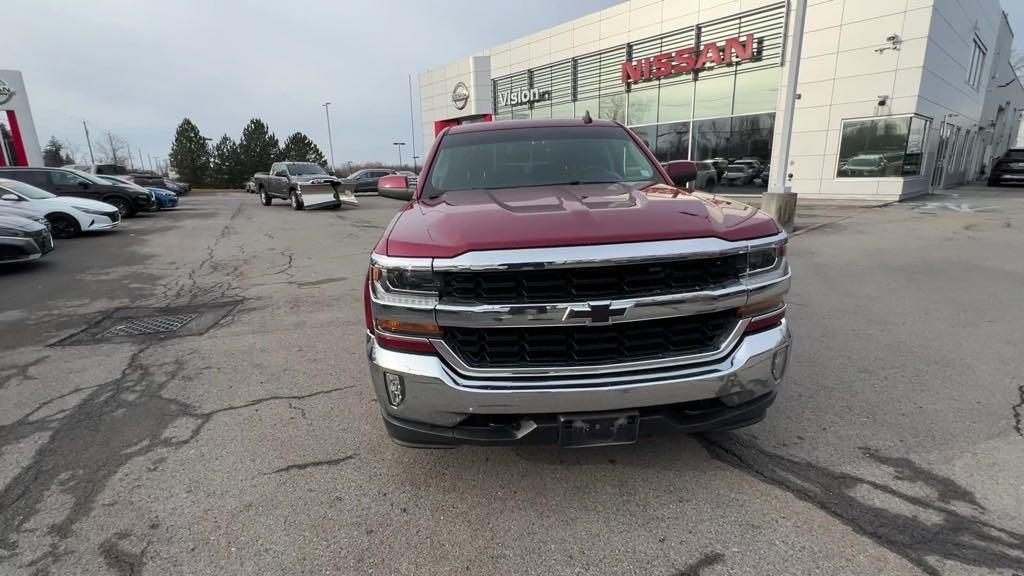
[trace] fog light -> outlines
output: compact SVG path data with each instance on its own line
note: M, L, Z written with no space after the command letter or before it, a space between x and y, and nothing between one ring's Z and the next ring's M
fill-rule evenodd
M397 408L404 400L405 396L405 389L402 377L396 374L385 372L384 375L387 394L390 406Z
M772 358L772 372L774 379L778 381L783 378L788 361L789 350L789 346L786 347L775 352Z

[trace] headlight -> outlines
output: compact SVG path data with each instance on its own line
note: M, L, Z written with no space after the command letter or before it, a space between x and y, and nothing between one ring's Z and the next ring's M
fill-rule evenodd
M0 237L13 237L20 238L27 237L31 234L26 231L10 228L12 229L4 229L0 230Z
M436 306L439 298L439 283L429 267L429 260L424 268L396 259L380 259L372 265L371 280L374 290L374 295L378 300L391 305L419 308Z
M89 208L78 206L72 206L76 209L89 214L95 215L99 215L103 216L107 215L110 211L106 211Z
M787 241L784 240L771 244L752 247L747 255L746 275L748 276L769 272L781 267L785 260Z
M434 307L439 303L439 283L432 272L430 260L403 258L392 258L373 255L369 277L371 301L367 302L368 318L377 332L421 339L440 336L441 332L434 318Z

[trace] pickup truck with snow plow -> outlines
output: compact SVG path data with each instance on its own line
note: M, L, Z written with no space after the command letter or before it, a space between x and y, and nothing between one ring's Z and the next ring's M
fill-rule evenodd
M364 293L368 358L371 377L387 432L399 444L422 447L480 444L551 443L574 447L630 443L662 426L688 432L738 428L763 420L785 373L791 342L784 299L790 284L786 233L766 214L743 204L682 187L697 176L692 162L661 164L632 132L617 123L586 118L495 122L450 127L438 135L411 199L392 220L371 255Z
M277 162L272 165L269 173L256 173L252 179L263 206L271 206L274 198L287 200L293 209L302 210L307 208L338 207L342 205L357 206L358 202L353 193L353 186L345 183L337 177L329 174L319 164L304 162Z

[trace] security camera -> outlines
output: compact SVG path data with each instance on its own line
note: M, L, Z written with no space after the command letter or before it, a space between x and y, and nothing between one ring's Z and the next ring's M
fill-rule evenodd
M886 38L886 41L890 43L895 43L899 41L899 36L895 34L892 34Z
M878 97L877 95L878 101L877 105L880 106L886 106L889 96L887 95L879 95Z

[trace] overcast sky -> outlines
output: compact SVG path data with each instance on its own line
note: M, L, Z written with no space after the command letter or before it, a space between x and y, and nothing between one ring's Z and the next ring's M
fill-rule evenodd
M196 123L204 135L215 139L226 133L237 139L246 122L255 115L266 121L282 142L291 132L304 131L328 154L323 102L330 101L336 160L396 160L394 141L410 141L408 77L449 62L491 46L615 4L618 0L516 0L510 3L397 0L324 0L239 2L232 0L4 0L0 16L4 31L0 46L0 67L23 71L41 144L54 135L86 150L81 120L88 120L94 141L106 130L125 137L134 151L138 147L148 155L166 157L176 125L186 115Z
M107 130L126 138L133 149L166 158L175 126L185 115L195 121L204 135L215 139L226 133L236 138L250 117L262 117L281 140L294 131L305 132L329 154L322 103L330 100L336 160L395 160L394 142L411 140L407 78L472 53L612 5L619 0L515 0L511 2L384 0L322 0L241 2L232 0L4 0L0 67L23 71L41 142L54 135L86 151L81 122L87 119L95 139ZM1024 38L1024 0L1002 0L1017 34Z

